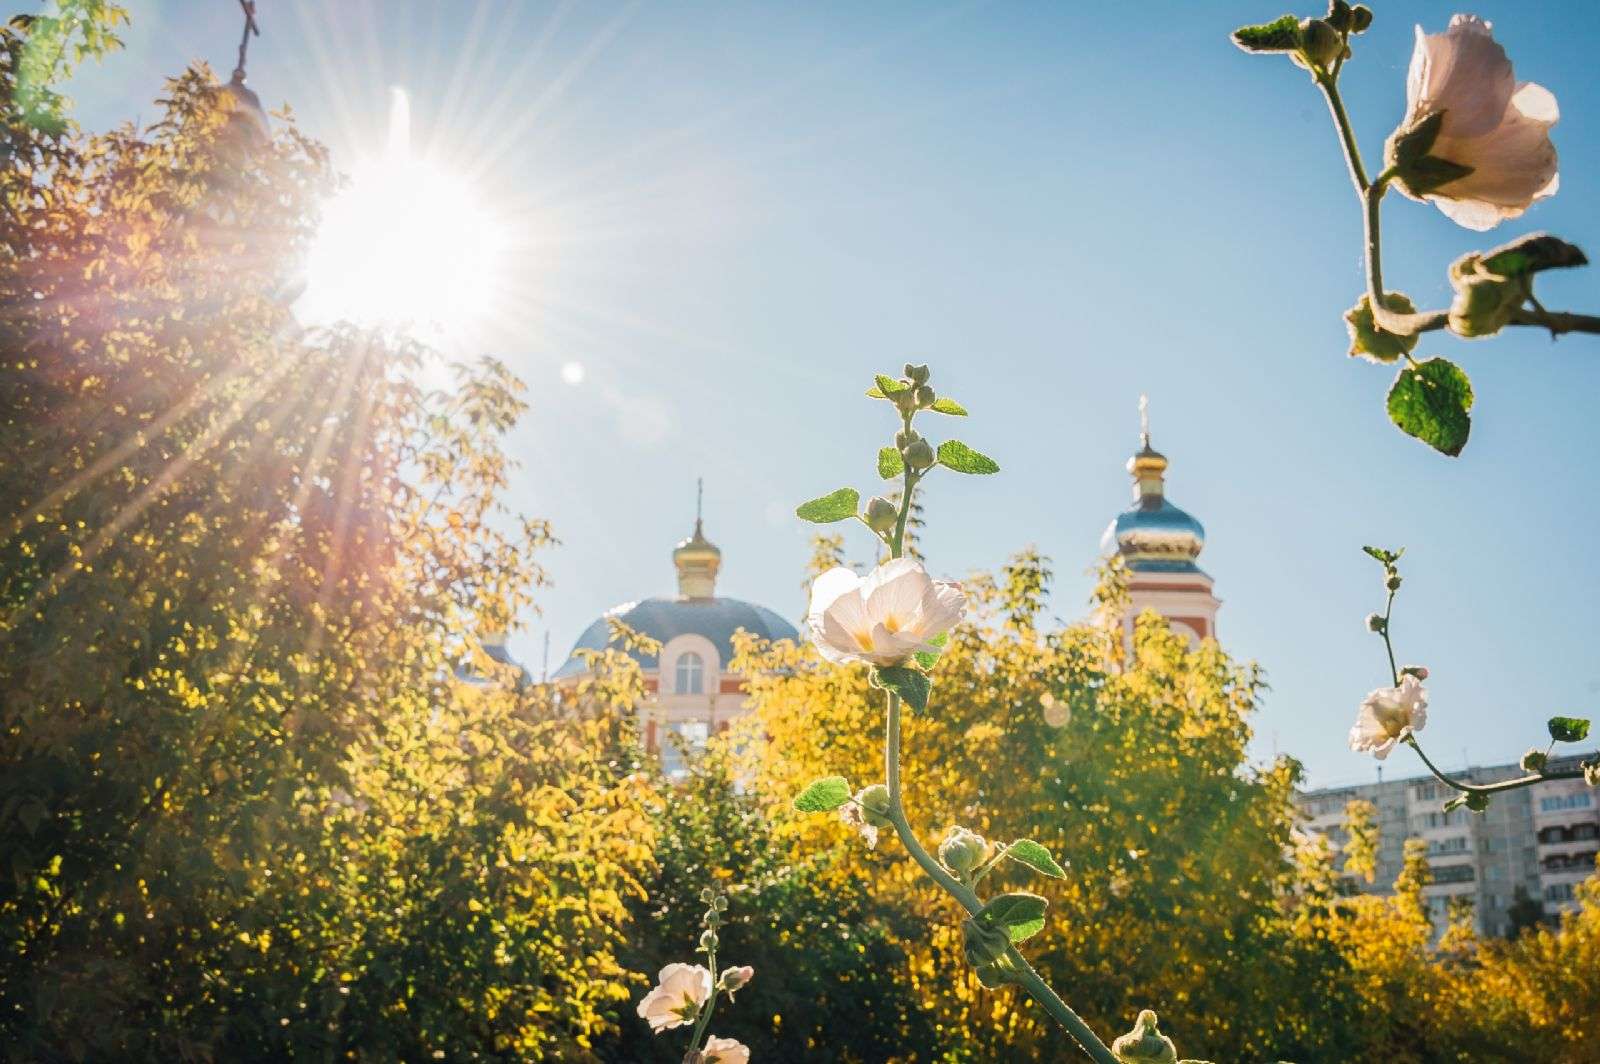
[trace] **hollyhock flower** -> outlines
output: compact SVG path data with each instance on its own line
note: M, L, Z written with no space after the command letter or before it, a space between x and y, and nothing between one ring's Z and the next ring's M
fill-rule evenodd
M1427 696L1425 688L1415 675L1403 675L1400 687L1383 688L1372 691L1361 704L1356 724L1352 727L1349 737L1350 748L1356 752L1369 752L1379 759L1385 759L1396 744L1425 727Z
M960 621L965 612L965 596L959 584L932 580L919 562L905 557L888 561L863 578L848 568L836 567L822 574L813 582L807 622L810 636L824 658L835 663L866 662L880 666L900 665L917 652L937 650L933 641Z
M754 971L752 966L733 966L724 970L720 976L718 986L729 994L730 1000L736 991L747 985L753 979Z
M702 1052L703 1064L750 1064L750 1049L736 1040L714 1036L709 1038Z
M637 1008L637 1014L649 1023L654 1034L693 1022L712 990L712 974L703 966L674 963L666 966L659 972L658 985L646 995Z
M1404 171L1398 183L1404 193L1414 199L1433 201L1443 213L1466 228L1486 231L1506 219L1519 216L1535 201L1555 194L1559 185L1557 155L1548 132L1560 116L1554 95L1538 84L1516 81L1511 61L1492 35L1491 24L1475 16L1457 14L1443 34L1426 35L1419 25L1407 83L1407 116L1400 129L1405 130L1436 112L1444 116L1427 155L1472 169L1470 173L1418 191L1408 187Z

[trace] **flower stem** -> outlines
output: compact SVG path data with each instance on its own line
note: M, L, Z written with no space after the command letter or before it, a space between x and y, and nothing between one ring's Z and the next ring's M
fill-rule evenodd
M1413 734L1403 740L1415 750L1433 776L1453 789L1464 794L1490 794L1517 789L1545 781L1583 778L1584 774L1581 769L1544 773L1537 773L1488 784L1467 784L1451 779L1435 766L1425 753Z

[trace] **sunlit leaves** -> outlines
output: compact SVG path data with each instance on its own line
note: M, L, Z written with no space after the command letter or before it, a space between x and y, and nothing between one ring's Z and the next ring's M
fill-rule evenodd
M885 666L874 670L874 679L881 686L897 695L914 710L925 711L931 689L931 681L927 674L918 669L904 666Z
M967 416L968 412L960 403L949 397L942 396L935 399L929 408L931 411L952 416Z
M904 463L903 458L898 449L893 447L885 447L879 450L877 458L877 470L880 477L887 480L896 478L902 475L904 471Z
M856 515L859 502L859 493L856 489L846 487L799 505L795 512L798 517L811 523L830 523L848 519Z
M996 474L1000 468L994 460L974 450L959 440L947 440L939 445L937 452L937 460L939 464L953 471L968 474Z
M1046 848L1038 843L1026 838L1012 843L1005 851L1005 856L1042 874L1056 879L1065 878L1065 871L1055 860Z
M1271 22L1241 27L1232 33L1231 38L1240 49L1252 52L1292 52L1300 46L1298 27L1300 21L1293 14L1286 14Z
M973 918L982 927L1004 929L1014 943L1022 942L1042 930L1047 906L1046 900L1038 895L1025 892L1013 892L999 895L989 900Z
M813 781L803 792L795 797L792 804L796 810L803 812L813 812L830 811L838 808L850 800L850 792L847 780L840 776L832 776Z

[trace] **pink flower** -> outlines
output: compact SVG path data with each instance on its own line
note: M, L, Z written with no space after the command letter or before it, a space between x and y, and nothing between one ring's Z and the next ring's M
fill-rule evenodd
M654 1033L684 1025L694 1021L712 989L711 973L704 966L673 963L660 970L657 986L646 995L637 1008L637 1014L649 1023Z
M918 561L902 558L885 562L864 579L848 568L836 567L822 574L813 583L807 622L811 638L824 658L835 663L866 662L881 666L900 665L917 652L937 650L934 641L961 620L965 611L965 596L959 584L932 580Z
M727 992L731 999L734 993L745 986L753 979L754 971L752 966L736 966L727 968L722 972L718 984L719 988Z
M702 1052L703 1064L750 1064L750 1049L736 1040L712 1036L708 1040Z
M1455 222L1472 230L1488 230L1505 219L1519 217L1535 201L1555 194L1559 184L1557 154L1548 132L1560 116L1554 95L1538 84L1516 81L1511 61L1491 33L1491 24L1475 16L1457 14L1443 34L1425 35L1419 25L1407 83L1408 109L1402 130L1434 113L1443 112L1442 122L1428 155L1470 168L1470 173L1417 193L1408 188L1403 172L1397 185L1413 199L1430 200Z
M1370 752L1380 760L1384 760L1396 744L1424 727L1426 720L1427 693L1417 676L1407 674L1403 676L1399 687L1377 689L1371 692L1363 702L1358 713L1358 720L1349 733L1349 747L1356 752Z

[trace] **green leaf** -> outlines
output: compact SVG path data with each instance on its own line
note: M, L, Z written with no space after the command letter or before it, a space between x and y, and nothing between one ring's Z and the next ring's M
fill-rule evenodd
M822 812L834 810L845 804L851 798L848 783L844 777L834 776L815 780L799 795L793 801L793 807L800 812Z
M809 501L796 508L796 515L804 520L815 523L829 523L847 519L856 515L860 495L854 488L841 488L829 494Z
M887 399L894 394L912 387L908 382L891 378L885 375L880 374L875 376L876 386L866 392L867 397Z
M903 459L898 449L893 447L884 447L878 452L877 461L877 469L880 477L886 480L893 479L902 475L904 468Z
M1044 875L1054 878L1061 879L1065 877L1065 871L1054 859L1045 847L1031 840L1023 839L1012 843L1006 851L1006 856Z
M1232 32L1231 38L1238 47L1249 52L1289 52L1299 49L1299 20L1293 14L1287 14L1269 23L1241 27Z
M1397 551L1392 551L1382 548L1370 546L1363 546L1362 551L1386 566L1394 565L1404 553L1404 546Z
M938 463L954 471L969 474L992 474L998 472L1000 467L990 458L972 449L962 442L955 440L948 440L941 444L937 451Z
M1014 943L1022 942L1042 929L1047 903L1045 899L1037 895L1025 892L1005 893L990 899L973 918L982 926L1005 929Z
M968 416L968 411L956 401L948 397L938 397L929 408L932 411L954 416Z
M887 666L876 669L875 678L880 686L900 696L905 703L920 712L925 710L931 689L931 681L927 674L917 669L903 666Z
M1420 339L1420 334L1405 336L1385 331L1376 324L1369 295L1363 294L1355 305L1344 316L1351 342L1348 354L1353 357L1364 357L1379 363L1392 363L1415 348ZM1416 308L1412 301L1402 293L1392 291L1384 293L1384 302L1387 309L1397 313L1413 314Z
M1474 401L1469 378L1460 368L1443 358L1431 358L1417 365L1402 368L1388 394L1387 407L1392 421L1402 431L1423 441L1442 453L1453 457L1459 455L1467 441L1470 430L1470 409Z
M1414 165L1426 156L1436 141L1445 115L1442 109L1427 114L1394 131L1386 142L1385 155L1387 164L1402 170Z
M925 670L930 670L935 666L941 655L939 650L917 652L914 657L918 664ZM934 646L941 649L948 643L949 632L938 634L930 643Z
M1568 717L1554 717L1548 720L1547 726L1552 739L1561 742L1581 742L1588 736L1591 723L1589 719Z

